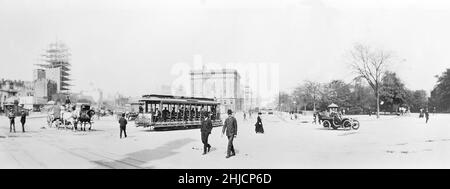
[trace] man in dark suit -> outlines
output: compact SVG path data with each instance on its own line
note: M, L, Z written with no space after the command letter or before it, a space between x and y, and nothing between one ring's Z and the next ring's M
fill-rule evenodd
M203 145L204 143L204 148L203 155L210 151L211 146L208 142L208 138L211 133L212 127L212 122L207 112L206 114L205 112L204 117L201 121L201 138Z
M22 127L22 131L25 132L25 128L24 127L26 120L26 116L27 116L25 111L22 111L21 114L21 119L20 119Z
M15 113L11 107L8 112L8 117L10 120L10 132L15 131L13 132L17 132L15 130Z
M120 128L120 138L122 138L122 131L124 134L125 138L127 137L126 130L127 120L125 118L125 114L124 112L119 120Z
M228 117L225 121L222 132L222 136L226 133L227 138L228 136L228 143L227 154L226 158L228 158L235 155L235 152L233 143L233 139L236 137L237 133L237 122L235 118L234 118L232 114L232 110L229 109L227 113L228 113Z

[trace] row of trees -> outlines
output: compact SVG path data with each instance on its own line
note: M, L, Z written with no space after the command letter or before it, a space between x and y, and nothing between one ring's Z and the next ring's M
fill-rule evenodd
M438 80L437 83L434 88L431 92L430 97L430 105L434 107L436 107L436 111L441 112L450 112L450 69L448 69L444 72L443 72L441 76L436 76L437 80Z
M346 83L341 80L334 80L328 83L321 83L310 81L306 81L301 85L295 88L292 94L283 93L279 95L279 109L287 111L295 111L299 108L312 110L325 109L329 104L334 103L342 107L346 107L355 113L361 113L364 111L376 111L377 117L379 116L380 109L388 112L397 111L399 106L403 106L408 107L413 112L426 107L428 102L426 90L408 90L396 74L387 70L387 66L393 62L393 56L391 52L382 50L376 50L368 46L357 43L349 53L349 64L355 74L355 79L350 83ZM450 85L441 85L443 86L436 90L435 95L440 97L446 95L450 98L449 88L444 88ZM441 80L449 80L450 72L445 76Z
M309 81L305 81L302 85L297 86L292 93L281 93L279 97L279 109L286 111L313 110L323 110L333 102L341 107L347 108L354 113L361 113L371 111L376 111L376 97L372 88L364 83L361 78L357 78L350 83L347 83L341 80L336 80L326 83L321 83ZM379 96L380 100L380 110L390 112L396 112L400 106L409 107L412 112L417 112L422 108L427 107L427 94L425 90L408 90L394 72L387 72L382 79L380 86Z

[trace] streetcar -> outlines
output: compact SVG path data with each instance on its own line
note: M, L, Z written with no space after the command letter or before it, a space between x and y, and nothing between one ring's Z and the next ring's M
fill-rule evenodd
M149 94L151 95L143 95L141 99L137 100L143 105L143 113L139 113L139 114L135 121L136 126L148 127L152 130L169 129L198 128L201 124L201 120L205 118L204 116L210 116L212 121L213 127L222 126L222 122L220 118L219 102L212 98L200 98L180 96Z

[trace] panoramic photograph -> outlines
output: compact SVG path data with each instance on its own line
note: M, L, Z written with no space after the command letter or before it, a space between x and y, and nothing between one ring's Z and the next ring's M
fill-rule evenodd
M0 0L0 169L431 169L450 169L450 52L447 46L450 42L450 3L438 0L394 1L380 0L103 0ZM178 183L189 182L187 173ZM270 182L270 174L262 180Z

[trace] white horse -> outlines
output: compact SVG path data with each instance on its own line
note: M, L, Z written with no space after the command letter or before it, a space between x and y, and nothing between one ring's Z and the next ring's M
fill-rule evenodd
M68 111L62 111L61 113L61 117L63 121L62 122L63 124L61 125L67 129L69 126L70 125L71 125L73 129L74 128L76 123L75 124L76 120L73 117L73 113Z

